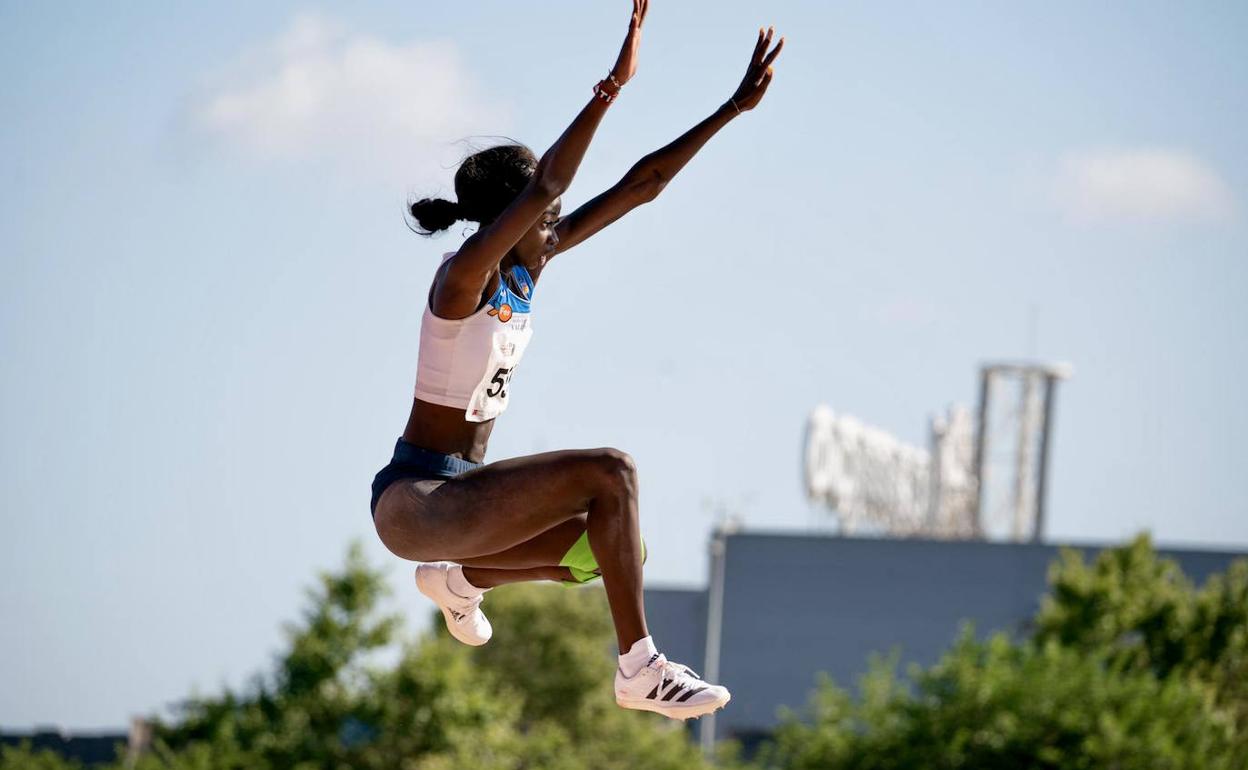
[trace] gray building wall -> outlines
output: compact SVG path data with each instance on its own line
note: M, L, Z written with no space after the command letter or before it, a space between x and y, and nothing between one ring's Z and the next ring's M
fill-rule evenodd
M707 593L705 589L654 588L645 590L646 618L649 630L659 648L670 660L680 662L702 673L704 661L707 601Z
M750 735L774 727L780 706L804 706L820 671L829 673L840 686L853 686L873 653L900 649L902 663L933 664L956 637L963 621L972 621L979 632L1023 632L1045 592L1048 566L1058 557L1059 545L854 538L800 534L737 533L726 536L726 562L719 681L733 692L733 702L716 717L717 736ZM706 592L655 589L646 592L647 612L656 641L670 656L704 672ZM1178 561L1187 575L1198 584L1245 553L1164 550L1160 553ZM1099 548L1078 546L1089 555Z

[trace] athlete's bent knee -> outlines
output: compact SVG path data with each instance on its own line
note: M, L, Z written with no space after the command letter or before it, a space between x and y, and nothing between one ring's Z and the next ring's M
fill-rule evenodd
M605 483L614 489L631 494L635 494L637 487L637 469L633 458L625 452L614 448L604 448L598 450L594 450L592 456L595 469Z

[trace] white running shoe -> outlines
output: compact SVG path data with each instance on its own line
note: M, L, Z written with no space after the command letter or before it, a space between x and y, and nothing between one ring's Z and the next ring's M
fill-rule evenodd
M670 662L661 654L656 654L635 676L628 678L617 668L615 679L615 695L617 704L623 708L652 711L674 719L684 720L709 714L725 706L732 696L725 687L707 683L688 667L678 663Z
M491 637L493 628L480 609L482 594L472 598L464 598L453 592L448 586L448 571L456 565L448 562L421 563L416 569L415 578L418 590L433 601L441 609L449 633L459 641L472 646L484 645Z

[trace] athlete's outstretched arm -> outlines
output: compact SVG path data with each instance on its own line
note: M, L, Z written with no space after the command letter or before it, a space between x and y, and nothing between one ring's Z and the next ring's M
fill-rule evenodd
M761 30L744 77L732 97L709 116L669 144L642 158L615 185L586 203L560 221L556 228L559 244L555 253L566 251L599 231L636 207L654 199L666 185L704 145L708 140L732 119L756 106L761 100L773 77L772 64L784 45L783 37L772 49L771 42L775 29Z
M570 185L599 124L609 105L608 101L595 94L554 144L543 154L530 181L518 197L492 222L467 239L452 260L437 292L450 291L454 297L465 296L471 308L475 307L480 293L499 262L543 213ZM633 10L627 34L611 73L616 83L623 85L635 74L642 27L650 0L632 0ZM602 89L614 92L614 85L608 80Z

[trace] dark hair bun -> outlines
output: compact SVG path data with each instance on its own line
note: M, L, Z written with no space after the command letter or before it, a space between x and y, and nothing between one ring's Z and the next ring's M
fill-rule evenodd
M457 202L434 198L425 198L410 204L410 213L413 221L408 226L417 233L428 235L446 230L461 219L485 225L492 223L520 194L534 175L538 160L532 151L523 145L512 142L474 152L463 160L456 173L454 183Z
M411 204L410 209L411 214L417 225L419 232L428 235L448 229L457 221L464 218L459 205L453 202L442 199L435 199L425 198Z

